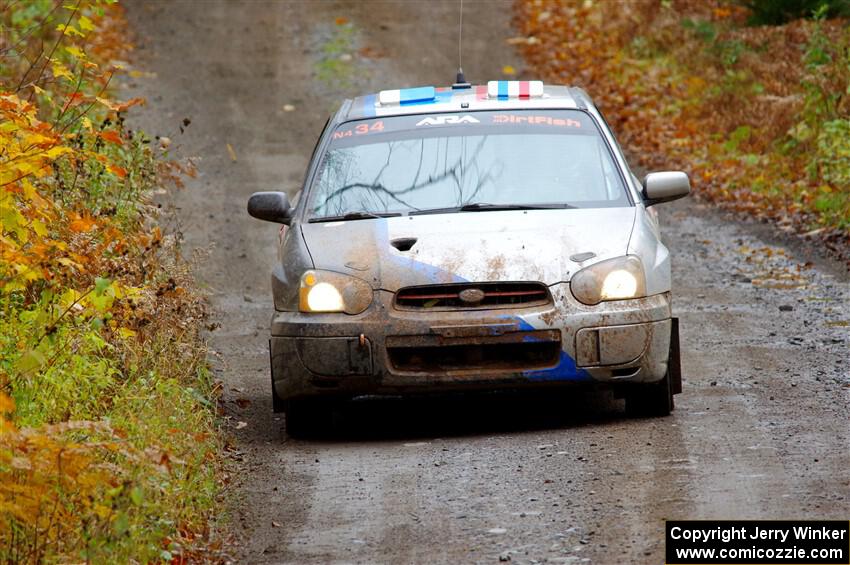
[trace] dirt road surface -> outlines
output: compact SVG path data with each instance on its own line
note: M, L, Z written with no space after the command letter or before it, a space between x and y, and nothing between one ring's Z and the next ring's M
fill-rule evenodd
M850 511L850 391L848 344L850 290L846 273L771 235L772 228L734 223L690 201L665 208L665 235L674 252L675 312L681 317L685 391L670 418L641 421L625 420L621 404L603 395L464 397L355 403L338 415L337 436L319 443L286 439L283 418L271 412L267 343L271 298L268 282L278 227L248 218L244 206L252 191L284 189L294 194L325 118L343 96L387 88L451 82L456 62L456 2L343 3L339 2L208 2L129 2L129 18L138 35L137 67L150 74L131 80L126 93L147 95L151 103L136 122L150 133L170 137L175 155L197 158L199 176L173 197L186 249L210 250L197 273L208 289L222 327L210 335L217 375L224 383L228 424L237 444L227 528L239 541L234 560L245 563L406 562L491 563L510 558L513 563L663 563L663 520L681 518L848 518ZM473 82L501 77L502 65L523 66L505 40L512 35L508 2L466 3L464 65ZM184 117L192 121L182 135L178 128Z

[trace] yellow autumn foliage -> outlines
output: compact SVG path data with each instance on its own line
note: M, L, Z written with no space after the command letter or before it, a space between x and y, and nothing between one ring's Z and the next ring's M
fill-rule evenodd
M83 0L72 3L42 1L11 3L0 8L0 154L0 563L74 562L152 562L184 559L203 538L207 514L214 503L216 434L210 381L198 330L205 315L201 298L190 290L192 283L187 266L179 261L175 242L157 229L146 194L183 170L159 158L143 133L124 128L124 113L143 100L116 101L109 87L113 74L123 72L127 49L121 8L111 0Z

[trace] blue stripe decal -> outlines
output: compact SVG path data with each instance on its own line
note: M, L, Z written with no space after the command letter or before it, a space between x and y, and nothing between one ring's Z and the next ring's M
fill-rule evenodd
M374 117L376 114L375 105L376 97L375 93L364 97L363 110L363 117Z
M498 99L508 99L508 81L498 81Z
M557 365L547 369L524 371L523 376L531 380L544 381L592 381L590 374L585 370L576 366L574 359L569 356L566 352L561 350ZM521 331L532 331L538 329L533 326L523 319L519 317L507 315L503 318L517 322Z
M405 104L430 101L433 101L435 97L435 89L432 85L427 87L424 87L405 89L400 90L400 103Z
M561 350L558 364L554 367L546 369L529 371L523 372L523 376L532 380L545 381L592 381L591 376L583 369L577 368L574 360L565 352Z
M399 280L389 280L393 272L412 272L416 275L404 280L415 280L420 277L422 282L416 284L440 284L469 282L468 280L439 267L415 260L413 257L404 257L388 254L384 257L388 263L393 263L393 267L387 265L384 269L383 275L385 279L381 282L387 283L400 282ZM378 249L388 249L390 245L389 240L389 217L374 220L376 235L376 244ZM408 281L402 284L409 284Z

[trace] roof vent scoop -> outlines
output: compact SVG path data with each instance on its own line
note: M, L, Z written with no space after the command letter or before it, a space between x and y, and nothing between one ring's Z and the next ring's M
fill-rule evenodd
M459 68L456 76L456 80L452 87L453 90L467 89L471 88L471 85L466 79L462 68Z
M574 254L570 256L570 260L574 262L581 263L597 256L594 252L584 252L580 253Z
M398 250L403 252L411 249L417 242L417 238L413 237L402 237L391 240L390 244Z

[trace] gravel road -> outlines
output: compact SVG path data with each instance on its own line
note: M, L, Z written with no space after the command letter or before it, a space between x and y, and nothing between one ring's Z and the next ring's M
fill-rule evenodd
M342 97L389 87L450 83L456 63L456 2L345 3L341 2L148 2L128 1L128 16L137 33L136 67L145 72L125 85L128 95L145 95L151 102L135 122L150 133L170 137L174 155L196 158L199 174L170 199L177 208L174 227L184 235L186 249L208 253L196 270L209 292L221 327L210 335L217 375L224 382L227 425L235 439L225 527L239 542L232 552L239 563L414 562L492 563L510 558L513 563L663 563L665 518L848 518L850 514L850 370L848 366L850 287L845 271L765 227L729 220L690 200L664 208L665 236L674 251L674 310L681 319L685 391L670 418L641 421L625 420L622 404L604 395L463 397L357 402L340 413L336 437L319 443L287 440L282 417L271 414L267 341L271 300L269 280L277 227L248 218L244 206L252 191L280 189L295 191L324 120ZM505 39L512 36L510 3L466 1L464 66L473 82L500 77L503 64L523 68ZM184 117L192 121L183 134L178 129Z

